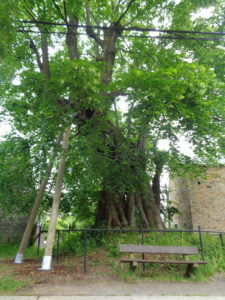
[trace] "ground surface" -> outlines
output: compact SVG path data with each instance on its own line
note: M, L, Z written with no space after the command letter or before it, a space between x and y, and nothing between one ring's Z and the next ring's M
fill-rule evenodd
M113 296L120 295L160 295L197 295L201 296L206 295L225 295L225 280L213 280L206 283L177 283L165 282L143 281L136 283L121 282L120 280L112 279L107 277L103 278L92 278L89 274L82 279L70 283L65 281L62 277L60 282L35 284L21 289L15 295L66 295L94 296L109 295Z
M69 258L58 264L54 264L53 270L47 271L39 271L40 264L40 260L25 260L24 264L18 265L13 264L11 260L5 261L0 261L1 276L5 272L5 276L13 277L13 279L25 282L25 286L14 292L4 294L25 295L49 295L56 296L77 295L84 296L107 295L114 296L119 295L121 296L138 295L195 295L199 296L206 295L221 295L225 296L225 279L223 275L218 275L207 282L178 282L156 281L148 279L142 279L135 282L128 282L121 279L113 269L111 265L102 260L103 256L101 252L97 252L88 258L87 273L85 274L83 270L83 258Z

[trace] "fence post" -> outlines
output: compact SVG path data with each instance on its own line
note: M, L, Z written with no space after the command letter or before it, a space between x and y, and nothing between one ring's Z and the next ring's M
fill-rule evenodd
M41 224L39 228L38 239L38 244L37 253L37 257L39 254L40 247L41 235L41 228L42 230L41 226L42 228Z
M202 236L201 228L202 227L198 226L199 236L200 243L200 247L202 259L204 261L205 258L204 257L203 243Z
M59 249L60 235L60 230L58 230L57 233L57 249L56 258L58 264L59 261Z
M220 238L222 247L224 248L224 246L223 235L221 231L220 234Z
M84 271L86 274L87 270L86 262L87 250L87 231L85 228L84 233Z
M143 228L141 232L141 237L142 245L144 245L144 233ZM145 265L143 262L142 267L144 273L145 270ZM145 256L144 252L143 254L142 252L142 258L144 261Z

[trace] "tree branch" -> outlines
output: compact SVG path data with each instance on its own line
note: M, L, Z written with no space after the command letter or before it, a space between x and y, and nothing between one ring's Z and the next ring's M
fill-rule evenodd
M36 15L31 11L26 1L27 0L22 1L24 2L26 11L27 11L28 15L30 15L30 16L33 20L37 21Z
M66 21L67 21L68 17L67 9L65 0L63 0L64 12ZM66 23L67 23L68 22L66 22Z
M133 23L138 16L139 14L139 12L136 13L136 14L130 21L125 24L124 23L124 27L128 26Z
M40 55L36 46L34 42L30 37L29 39L30 43L30 47L33 51L36 56L37 63L39 67L41 73L43 70L43 64L42 64Z
M103 48L104 44L103 40L102 40L95 34L93 29L91 25L90 18L90 9L88 5L88 3L86 3L86 24L88 27L86 28L86 32L88 35L88 36L92 38Z
M55 1L56 0L52 0L53 4L60 15L62 19L63 19L66 24L67 22L67 20L64 16L59 6Z
M121 23L120 22L126 14L130 8L131 6L136 0L130 0L130 1L127 6L125 10L122 14L117 21L117 23Z
M43 62L42 65L43 66L42 69L43 73L48 77L46 78L50 78L50 70L49 61L48 44L47 37L46 33L41 33L41 41L42 55L42 59L43 57L42 62Z
M78 26L77 28L78 22L78 18L76 17L69 17L69 22L67 28L66 39L66 43L68 47L68 50L70 59L78 59L79 57L78 45L77 38L77 34ZM68 26L70 25L75 25L73 26Z

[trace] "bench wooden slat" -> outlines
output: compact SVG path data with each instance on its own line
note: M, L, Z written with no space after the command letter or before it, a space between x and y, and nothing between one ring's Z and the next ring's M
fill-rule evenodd
M171 264L205 264L208 262L202 261L189 261L169 260L165 261L157 260L141 259L123 259L119 261L122 262L129 262L146 263L155 263L168 264L166 263Z
M194 255L199 253L197 247L169 246L152 246L144 245L126 244L121 244L120 247L120 252L129 253L143 253L162 254L175 254L190 255Z

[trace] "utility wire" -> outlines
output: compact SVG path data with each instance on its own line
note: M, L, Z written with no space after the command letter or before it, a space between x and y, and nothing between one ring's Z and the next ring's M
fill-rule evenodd
M169 30L165 29L145 28L136 26L132 27L112 26L111 27L105 26L86 25L78 24L70 24L54 22L49 22L30 20L20 20L19 22L23 23L32 24L50 25L53 26L67 26L77 28L82 28L89 29L87 28L98 29L103 30L112 29L120 31L129 31L150 32L158 32L174 34L177 33L188 34L188 33L192 34L213 35L225 36L225 32L219 32L201 31L181 30Z
M207 37L200 37L180 36L167 36L163 35L159 36L141 35L120 35L120 37L129 38L136 38L155 39L162 39L181 40L192 40L215 41L225 41L225 38ZM24 33L33 33L37 34L44 33L49 34L68 35L83 35L88 36L88 34L86 33L78 33L80 32L74 33L69 33L61 31L45 31L40 30L38 31L34 30L18 29L17 32ZM104 36L113 36L113 34L104 34ZM97 35L101 36L101 34L94 33Z

